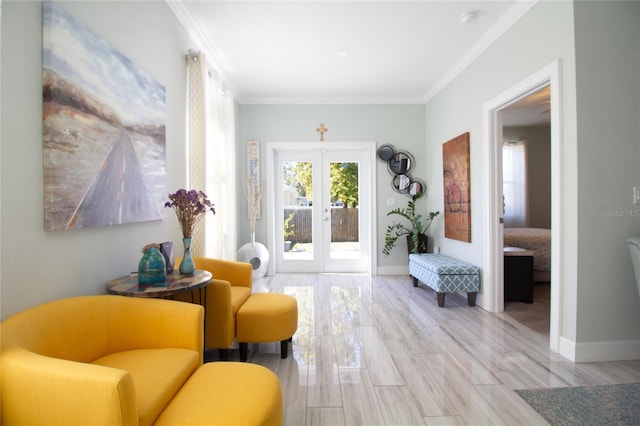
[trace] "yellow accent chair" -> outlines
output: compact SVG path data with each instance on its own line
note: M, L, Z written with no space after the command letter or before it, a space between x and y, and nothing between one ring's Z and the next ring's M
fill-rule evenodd
M228 352L236 338L236 315L238 310L247 300L252 292L252 269L251 264L242 262L202 257L193 257L196 269L210 271L213 277L212 281L206 288L207 301L203 304L206 310L205 322L205 347L209 349L219 349L221 360L228 360ZM176 300L191 302L193 297L194 302L202 304L199 298L200 292L196 290L192 293L183 293L175 296ZM181 258L176 258L175 267L178 268Z
M265 367L241 363L210 363L203 365L203 306L158 299L136 298L112 295L97 295L68 298L42 304L11 316L0 323L0 424L7 426L45 424L74 425L138 425L169 424L174 426L190 424L211 425L251 424L256 425L281 425L283 421L281 386L277 376Z

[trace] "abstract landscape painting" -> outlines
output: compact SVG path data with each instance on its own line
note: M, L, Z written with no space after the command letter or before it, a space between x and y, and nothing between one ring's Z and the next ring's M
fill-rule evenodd
M59 6L51 2L43 2L43 139L45 230L52 231L112 225L161 219L167 216L163 206L167 195L166 168L165 88L105 41L90 31Z

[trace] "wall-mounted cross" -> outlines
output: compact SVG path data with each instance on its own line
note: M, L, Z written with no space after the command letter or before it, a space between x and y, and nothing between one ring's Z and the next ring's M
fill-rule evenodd
M321 123L319 128L316 129L316 131L320 133L320 141L324 141L324 133L328 131L327 127L326 129L323 123Z

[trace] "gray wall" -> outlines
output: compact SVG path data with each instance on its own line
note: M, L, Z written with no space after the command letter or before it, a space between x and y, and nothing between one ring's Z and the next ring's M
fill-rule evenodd
M264 143L269 142L283 142L298 141L302 143L312 141L319 141L319 135L316 130L322 121L329 130L325 135L325 141L376 141L377 145L392 144L398 150L407 150L412 152L417 162L416 169L412 172L412 177L426 179L427 173L427 165L423 158L427 155L424 144L425 133L425 114L424 105L239 105L237 118L239 127L237 135L238 145L238 178L242 180L246 173L246 150L245 143L250 140L259 140L261 144L261 158L265 158ZM408 262L405 242L401 242L388 257L380 252L384 243L384 231L391 222L386 214L392 207L386 207L386 198L395 198L397 207L405 207L409 197L392 191L390 177L385 163L377 161L377 183L376 194L378 202L377 246L378 272L383 273L406 272ZM240 220L240 235L238 246L249 241L249 222ZM267 241L267 229L265 219L257 222L256 237L258 241ZM246 212L246 200L242 197L239 212ZM424 196L417 206L424 209L426 202ZM266 167L262 167L262 175L264 180ZM428 194L431 182L426 181ZM266 205L263 201L263 212Z
M503 128L503 136L506 141L527 140L527 185L529 204L529 227L551 229L551 147L550 126L529 126L507 127Z
M632 205L632 187L639 184L639 170L640 130L638 126L638 115L640 100L640 2L576 2L575 7L576 39L578 154L578 242L577 313L577 341L587 347L606 340L622 342L638 338L640 314L639 302L625 237L640 234L640 205Z
M41 1L3 1L2 2L1 53L2 121L0 125L1 168L0 173L1 212L0 259L1 318L39 303L69 296L104 293L106 281L136 270L141 256L141 249L146 243L170 240L180 242L180 233L175 216L169 214L166 220L63 232L44 232L42 125L42 87L41 83L42 29ZM183 187L185 180L184 124L186 67L184 55L190 45L185 33L164 2L58 2L72 15L164 85L166 90L166 116L168 189Z

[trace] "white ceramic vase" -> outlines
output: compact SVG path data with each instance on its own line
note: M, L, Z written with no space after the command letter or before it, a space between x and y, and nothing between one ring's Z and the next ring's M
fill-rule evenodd
M237 260L241 262L246 262L252 264L252 278L253 280L261 278L265 276L269 265L269 258L270 258L268 249L262 244L255 241L255 233L251 233L251 242L244 245L238 250L237 256Z

